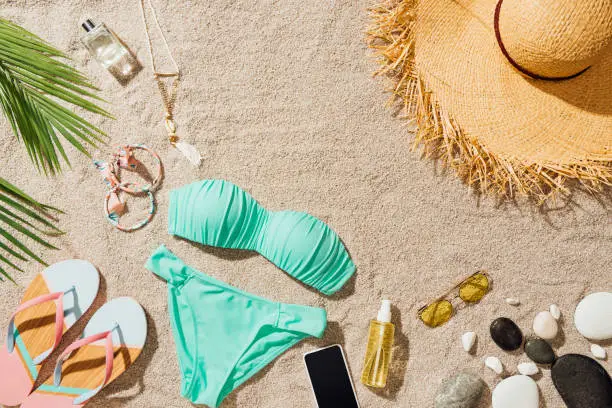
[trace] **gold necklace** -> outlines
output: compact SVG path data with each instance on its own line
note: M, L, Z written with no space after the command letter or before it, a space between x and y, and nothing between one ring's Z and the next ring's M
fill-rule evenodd
M174 121L174 109L179 85L181 77L178 65L173 57L163 31L161 27L151 0L147 0L153 16L155 23L163 41L168 55L174 67L174 71L166 72L159 72L156 67L152 42L150 36L148 23L146 17L144 0L139 0L146 35L148 42L150 59L153 70L153 76L158 86L165 111L165 126L168 133L168 139L171 145L176 148L196 167L200 165L201 161L201 156L198 150L193 145L179 140L179 138L176 133L176 125ZM169 78L171 79L168 87L164 81Z

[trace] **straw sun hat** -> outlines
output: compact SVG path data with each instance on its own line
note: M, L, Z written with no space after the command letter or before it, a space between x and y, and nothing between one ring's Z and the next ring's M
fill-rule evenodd
M371 10L372 24L368 32L370 44L381 58L382 67L378 72L393 77L393 93L403 102L408 114L416 118L417 130L414 146L423 145L425 155L442 161L456 170L461 178L481 192L490 192L507 198L522 194L543 201L555 193L568 191L567 180L577 181L591 191L601 191L612 184L612 0L388 0Z

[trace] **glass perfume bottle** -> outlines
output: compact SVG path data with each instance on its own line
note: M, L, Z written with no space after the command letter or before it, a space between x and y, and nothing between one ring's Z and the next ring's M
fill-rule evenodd
M378 313L377 319L370 322L369 334L364 365L361 378L363 384L371 387L382 388L386 386L387 378L392 356L392 350L394 342L394 335L395 327L391 322L391 302L388 300L382 300L382 304Z
M91 19L87 19L81 26L88 32L83 36L81 40L92 56L120 82L125 82L135 75L140 68L140 64L130 51L126 48L116 35L103 24L95 24Z

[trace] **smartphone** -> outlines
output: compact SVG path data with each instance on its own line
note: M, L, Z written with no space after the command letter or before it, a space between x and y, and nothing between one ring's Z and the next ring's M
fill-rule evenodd
M305 354L304 359L307 370L318 408L359 408L354 388L343 351L340 345L333 345L328 347L316 350Z

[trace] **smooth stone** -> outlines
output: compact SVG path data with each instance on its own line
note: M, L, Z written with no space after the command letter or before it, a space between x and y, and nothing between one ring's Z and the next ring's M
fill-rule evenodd
M607 353L605 349L599 345L595 344L591 344L591 345L590 349L593 356L598 359L605 360L607 356Z
M542 339L536 337L528 338L525 344L525 352L530 359L536 363L541 364L551 364L555 361L556 357L553 349L550 344L546 341Z
M490 356L485 359L485 365L497 374L500 375L503 371L503 366L499 358L492 356Z
M612 407L612 380L607 372L598 362L591 358L584 355L574 354L567 354L558 358L553 365L551 371L551 376L554 384L562 398L568 408L605 408Z
M462 336L461 340L462 344L463 347L466 352L470 352L475 343L476 337L476 333L474 332L465 332Z
M574 316L574 323L577 329L584 337L594 340L606 340L612 338L612 292L596 292L588 295L581 300L576 308Z
M549 308L549 310L551 314L555 320L559 320L561 316L561 312L559 308L556 304L551 304Z
M539 370L538 366L533 362L526 362L518 364L517 368L520 374L530 376L537 374Z
M548 340L552 340L557 336L558 330L558 325L557 321L549 311L543 311L538 313L534 319L533 324L533 330L536 335L544 339Z
M494 388L492 395L492 408L539 408L539 393L538 388L534 380L527 376L521 375L514 375L503 380Z
M520 300L515 298L506 298L506 303L510 304L508 305L516 306L520 305Z
M462 372L444 380L438 389L435 399L435 408L475 408L478 404L486 385L480 377L468 372Z
M494 342L503 350L510 351L518 349L521 345L523 341L523 335L519 327L510 318L501 317L496 319L491 323L490 330L490 334Z

